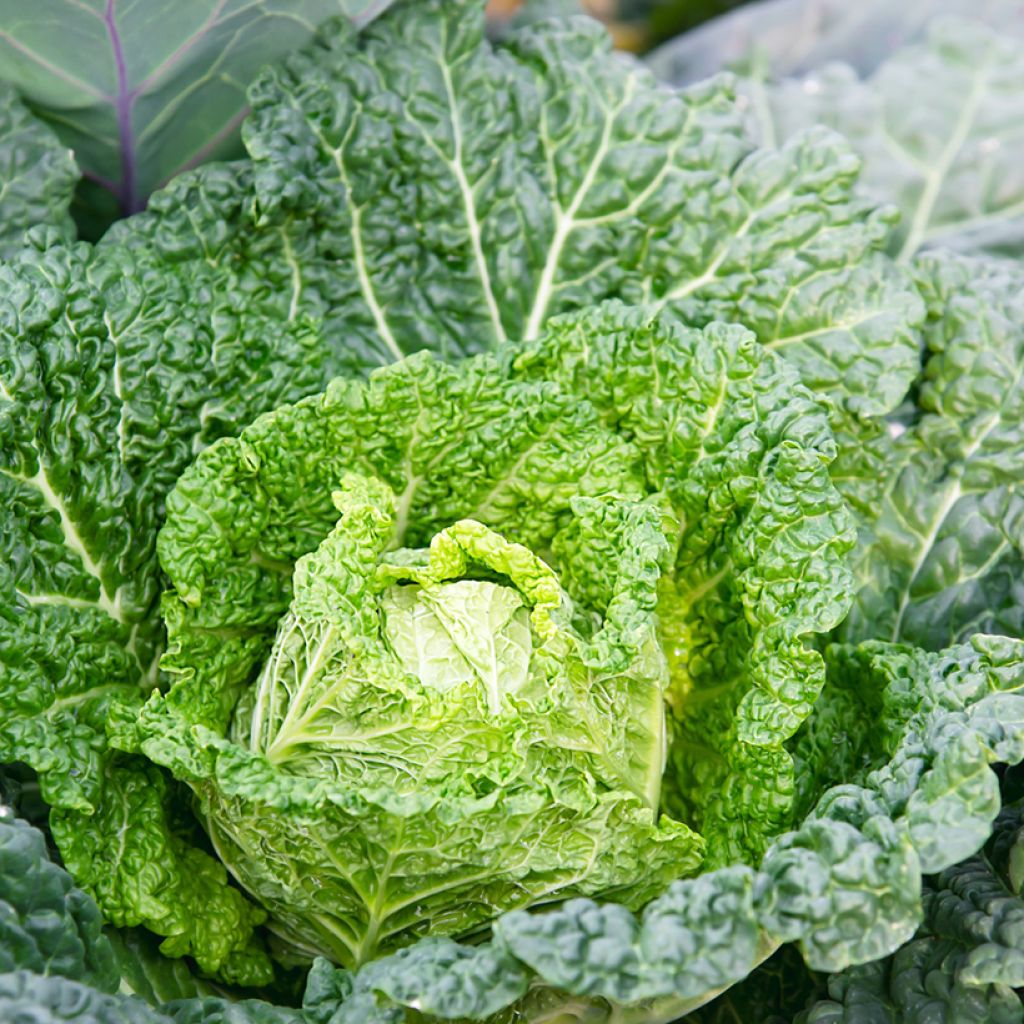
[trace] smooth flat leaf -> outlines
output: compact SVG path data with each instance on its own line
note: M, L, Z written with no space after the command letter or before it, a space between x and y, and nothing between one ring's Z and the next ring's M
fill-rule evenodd
M245 89L259 68L307 42L322 22L335 15L368 18L387 6L387 0L304 0L300 3L188 0L173 5L133 4L117 0L42 0L29 8L15 0L5 0L0 6L0 47L4 78L11 82L37 116L50 123L66 147L71 147L92 189L92 201L106 193L92 212L100 221L144 209L148 195L180 172L204 162L240 154L238 127L247 112Z

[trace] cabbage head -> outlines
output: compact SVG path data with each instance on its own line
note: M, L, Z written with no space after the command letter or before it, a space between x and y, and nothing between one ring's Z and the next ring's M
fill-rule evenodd
M146 756L189 785L215 853L267 913L279 956L355 965L424 936L474 936L507 911L587 894L637 907L715 859L752 857L788 821L793 763L783 745L812 705L823 669L804 636L833 625L844 609L851 530L827 471L834 450L824 411L783 364L740 328L685 329L645 311L613 305L555 321L539 342L500 359L484 355L450 367L423 353L276 411L204 451L170 494L158 552L172 586L163 597L169 689L110 722L114 745Z
M504 382L490 359L455 371L424 355L380 372L368 383L339 381L322 396L278 411L204 453L170 501L160 554L177 590L164 599L174 686L132 725L142 749L191 784L219 859L267 910L284 948L354 965L425 933L466 935L507 910L573 894L610 894L637 906L700 864L701 841L687 826L658 814L667 742L664 691L669 674L654 628L658 578L669 548L658 505L642 499L631 448L600 425L594 412L544 385Z

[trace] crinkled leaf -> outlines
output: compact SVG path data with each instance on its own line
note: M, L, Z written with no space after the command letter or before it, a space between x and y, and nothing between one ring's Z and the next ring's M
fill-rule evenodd
M587 900L571 900L560 911L545 914L511 913L500 919L494 931L500 943L540 973L548 983L577 995L602 997L625 1004L667 995L689 1000L724 987L745 976L764 955L754 903L754 872L738 866L713 872L698 878L675 883L667 892L647 906L640 920L618 904L600 905Z
M163 634L157 613L159 574L154 542L166 492L198 446L237 416L249 419L252 404L299 393L322 375L306 326L268 338L261 354L231 346L232 325L225 321L219 333L198 330L178 317L187 290L172 279L148 279L127 253L92 258L87 246L30 249L0 269L4 287L0 315L0 488L7 514L0 523L0 627L0 701L5 717L0 760L24 760L38 771L43 795L54 806L76 814L75 838L90 848L88 816L95 811L105 770L105 728L112 702L136 709L156 684ZM249 386L241 405L233 396L244 364ZM102 812L111 822L125 809L118 803ZM155 862L180 863L180 856L160 856L150 847ZM138 906L129 916L155 918Z
M425 934L467 934L503 910L572 894L608 892L637 906L698 864L703 843L684 825L656 816L665 753L664 659L657 647L654 616L660 570L668 546L655 505L593 494L642 494L635 449L602 425L592 406L550 384L510 381L495 360L482 358L451 368L423 354L358 381L338 379L325 394L280 409L202 454L168 500L168 520L159 541L163 564L177 590L164 599L171 644L163 665L175 678L167 697L118 718L116 743L145 753L193 785L219 856L268 909L282 942L300 951L323 950L343 964L358 964ZM503 610L495 633L487 628L497 604ZM547 565L526 544L550 553Z
M51 827L65 863L78 883L94 895L109 922L120 927L142 925L165 937L160 950L168 956L193 956L202 971L236 984L257 985L270 981L273 971L261 944L253 938L253 931L267 916L227 883L225 866L194 845L187 818L179 822L172 816L183 795L167 793L170 783L157 767L140 760L115 757L100 775L102 794L93 813L56 809L51 813Z
M925 331L927 359L910 425L895 425L896 436L882 460L880 475L884 482L879 505L866 513L857 575L861 585L853 611L840 630L850 640L881 638L916 643L934 651L980 630L1017 636L1024 633L1024 590L1022 586L1021 527L1024 511L1019 492L1024 472L1018 454L1024 430L1024 274L1011 265L938 255L920 258L914 270L930 309Z
M854 648L831 648L828 686L794 747L807 797L810 801L823 784L840 783L819 801L813 816L835 817L858 824L880 814L904 820L924 870L934 873L978 849L986 838L999 808L998 785L989 766L1002 761L1018 762L1024 754L1024 733L1019 724L1024 705L1019 692L1024 685L1019 642L1005 638L977 636L970 642L936 654L873 641Z
M183 1000L175 1000L163 1005L160 1010L166 1014L172 1024L308 1024L300 1010L275 1005L261 999L249 999L233 1001L212 997Z
M852 196L857 163L841 140L826 132L809 133L777 152L752 152L728 81L716 80L680 94L659 87L637 63L609 53L610 41L596 22L553 21L521 30L495 46L484 38L483 10L474 0L418 0L398 7L359 36L339 31L259 79L251 89L252 114L242 132L252 160L239 166L231 183L221 167L182 177L153 199L146 214L114 229L104 243L146 249L154 265L208 277L211 259L223 287L251 298L265 316L283 321L305 314L324 318L324 334L347 369L362 370L425 347L451 358L538 334L548 316L609 297L660 303L694 324L718 318L742 322L799 366L805 380L861 413L885 412L899 400L913 375L920 305L906 279L880 255L892 215Z
M76 886L68 873L50 860L42 833L0 809L0 972L29 971L42 975L57 975L79 981L108 992L117 988L118 981L111 949L101 931L102 923L96 904Z
M447 1019L483 1019L505 1007L525 993L530 978L526 967L500 945L477 947L468 947L444 940L428 940L367 967L358 976L352 998L356 1002L362 992L377 993L397 1003L413 1004L421 1012ZM342 1024L350 1020L355 1024L360 1018L342 1016Z
M74 227L69 214L72 192L79 173L70 151L58 141L51 129L32 116L21 102L13 88L0 83L0 257L8 258L23 245L26 231L36 225L49 225L60 238L74 238Z
M909 835L884 818L868 819L862 830L844 822L819 818L805 822L798 831L783 836L767 853L761 869L771 881L759 909L764 929L785 941L797 941L809 965L815 970L836 971L850 963L884 955L913 935L920 917L920 864Z
M827 472L835 450L824 410L781 361L767 357L748 331L718 325L699 332L681 329L646 312L604 307L594 312L553 321L544 336L515 360L516 372L530 379L552 380L592 402L607 425L641 447L648 490L662 495L679 524L672 571L662 582L659 607L662 640L670 661L671 683L668 697L676 716L669 805L696 822L709 841L711 862L726 863L762 853L765 839L788 825L793 783L792 764L782 744L806 718L825 678L820 656L806 646L806 639L831 628L844 614L851 584L844 557L854 541L850 521Z
M47 977L24 971L0 974L0 1019L25 1024L127 1024L171 1024L170 1018L135 998L102 992L87 985L58 976Z
M801 828L774 841L759 871L726 867L674 885L638 919L620 907L577 900L551 912L513 913L497 920L491 943L466 950L469 956L508 951L534 972L530 992L508 1013L636 1022L674 1019L718 994L717 987L747 976L759 958L781 940L798 942L812 970L836 970L890 954L914 933L922 920L921 877L923 859L932 871L950 868L966 845L956 829L963 826L978 850L991 829L995 808L983 830L973 818L971 787L948 786L936 815L951 825L950 842L942 851L915 826L915 782L899 766L924 759L919 788L927 793L935 774L928 761L942 758L947 735L972 729L982 742L978 760L1022 759L1021 729L1006 712L1024 683L1024 644L1007 638L978 636L971 642L937 655L879 643L844 649L845 669L868 691L873 712L860 720L861 732L879 731L884 749L863 776L863 786L847 783L829 789ZM387 958L353 976L319 969L317 1022L330 1021L328 1006L341 1001L341 1020L403 1021L404 1008L416 1006L417 989L400 991L397 982L385 992L382 975L400 973L397 958ZM969 1022L1016 1005L1001 987L933 991L930 987L947 954L904 946L906 984L893 992L903 1007L961 1006ZM814 1007L812 1021L859 1021L858 1008L889 1012L887 966L852 969L829 980L832 1000ZM1017 942L1015 905L989 901L985 890L968 881L962 890L972 909L954 916L993 944ZM1015 892L1022 876L1020 853L998 840L985 855L1007 865ZM973 970L1013 969L1014 954L984 955L972 962ZM451 959L451 949L422 943L412 949L437 964ZM368 994L361 976L374 970L376 996ZM866 1020L897 1021L901 1017L871 1016ZM958 805L967 824L956 825ZM938 906L926 899L929 915Z
M954 982L959 958L957 950L948 943L914 939L890 958L850 969L829 979L829 999L816 1004L810 1011L796 1018L795 1024L931 1024L936 1021L960 1024L1019 1024L1024 1018L1019 998L1008 988L994 986L988 989L965 987Z
M959 1021L992 1024L1017 1024L1024 1019L1024 1007L1014 990L1024 984L1024 907L1020 891L1021 807L1015 804L1005 809L995 823L995 830L984 850L926 880L923 897L924 921L915 939L886 960L848 970L828 980L829 999L814 1006L800 1024L857 1021L869 1008L878 1021Z

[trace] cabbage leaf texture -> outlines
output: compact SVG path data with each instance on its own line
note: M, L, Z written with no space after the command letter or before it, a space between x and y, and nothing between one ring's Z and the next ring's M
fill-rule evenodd
M837 624L846 607L853 530L827 472L833 450L826 410L747 332L727 328L683 329L654 313L614 305L553 321L546 336L512 362L479 357L452 369L422 355L277 411L203 453L172 492L158 549L173 588L163 599L170 646L161 664L173 679L168 695L115 716L115 745L147 755L193 787L218 856L272 914L272 927L284 940L352 965L424 933L464 935L506 909L567 895L610 894L636 907L700 863L706 838L712 862L756 855L790 820L794 777L784 742L806 717L824 680L824 665L807 640ZM616 393L606 374L612 357L636 367L629 393ZM652 395L642 366L667 383ZM335 888L330 913L321 904L328 879ZM710 418L705 395L719 398Z

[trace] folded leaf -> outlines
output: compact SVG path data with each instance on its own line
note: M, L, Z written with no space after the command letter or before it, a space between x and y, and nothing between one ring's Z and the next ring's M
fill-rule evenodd
M840 138L812 131L776 153L751 150L729 80L714 80L684 92L667 91L636 63L612 53L601 26L578 19L526 27L495 45L485 39L483 9L475 0L418 0L401 5L358 36L339 27L314 46L264 74L250 89L252 112L242 131L251 160L180 176L150 202L147 213L115 226L101 244L141 251L156 273L219 284L211 290L284 325L305 315L324 319L323 335L340 369L362 371L425 347L452 359L538 335L548 317L611 297L659 304L698 326L717 318L741 322L799 366L805 381L861 414L886 412L900 400L914 373L920 304L906 277L881 255L893 214L853 196L858 163ZM205 292L184 307L204 315ZM242 330L258 342L260 326L255 319Z
M111 948L102 933L102 922L95 903L75 886L68 873L50 861L42 833L13 816L0 804L0 973L23 971L63 977L83 982L105 992L117 989L118 980Z
M658 603L662 642L669 657L671 681L668 697L675 713L668 806L699 827L708 840L711 863L756 862L767 838L788 826L793 784L791 760L782 745L807 717L825 678L820 656L804 640L833 627L844 615L851 585L844 558L853 541L852 527L827 471L835 451L825 411L783 362L769 357L748 332L715 324L701 333L680 328L645 311L604 306L590 313L553 320L544 336L515 359L516 374L532 379L553 381L592 403L607 426L641 448L647 489L662 496L678 523L672 571L663 577Z
M115 742L168 767L194 788L218 855L272 913L271 926L287 948L325 952L342 964L357 964L426 933L467 934L504 909L579 893L612 892L636 906L699 863L703 843L685 825L657 815L665 752L665 660L657 646L654 619L658 581L668 548L657 506L610 494L643 494L633 447L602 426L592 407L548 383L510 382L495 361L481 358L452 369L423 355L377 372L365 384L340 378L325 393L262 418L235 439L223 439L200 456L171 497L159 551L176 590L164 599L171 644L163 664L175 680L167 696L116 719ZM550 552L550 566L526 545Z

